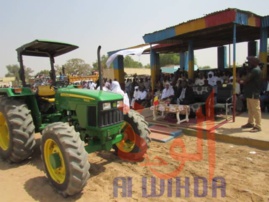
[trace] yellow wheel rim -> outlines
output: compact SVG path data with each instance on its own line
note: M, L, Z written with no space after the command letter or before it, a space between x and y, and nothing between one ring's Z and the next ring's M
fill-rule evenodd
M132 151L134 149L136 140L136 135L132 128L132 127L129 123L125 122L122 129L124 135L123 139L120 142L116 143L117 148L123 152L128 153Z
M51 139L47 139L44 145L44 157L46 166L50 176L53 180L59 184L61 184L65 181L66 175L66 169L64 159L60 148L55 141Z
M9 131L8 126L5 118L2 112L0 112L0 146L3 150L7 150L9 147L9 140L10 142Z

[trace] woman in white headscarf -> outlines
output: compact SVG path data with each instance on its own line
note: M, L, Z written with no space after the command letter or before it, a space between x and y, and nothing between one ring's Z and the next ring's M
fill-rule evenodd
M111 87L111 91L115 93L121 94L123 97L123 101L125 105L125 106L130 107L130 104L129 99L127 93L123 93L125 92L122 90L118 81L112 81Z
M120 95L124 96L124 91L122 90L118 81L112 81L111 86L111 91L115 93L122 94Z

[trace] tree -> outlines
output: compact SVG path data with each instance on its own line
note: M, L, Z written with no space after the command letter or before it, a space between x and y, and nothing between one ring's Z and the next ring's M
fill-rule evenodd
M147 69L151 68L150 65L151 64L148 64L143 67Z
M211 69L211 67L209 66L203 66L201 67L198 68L202 70L208 69Z
M4 76L7 77L15 77L15 80L18 85L20 80L19 71L20 67L17 65L8 65L6 66L8 73ZM24 67L25 75L25 76L26 81L30 78L32 73L34 72L31 68L27 67Z
M68 60L64 65L63 65L65 69L65 74L68 75L72 75L70 74L77 75L87 75L91 74L91 71L92 69L89 64L85 63L85 61L81 59L77 58L76 58ZM62 72L62 67L58 66L60 65L55 65L56 74Z
M31 74L34 72L31 68L27 67L23 68L25 69L25 78L27 82L32 76Z
M168 65L179 65L179 61L180 59L179 54L174 53L172 54L160 54L160 66L162 67Z
M35 76L40 75L49 76L49 70L42 70L38 72Z
M124 59L124 67L127 68L139 68L143 67L142 63L139 62L134 60L129 56L125 56ZM103 55L100 60L101 64L102 69L103 68L107 68L106 63L108 59L108 56ZM93 62L93 69L98 70L98 62L97 60L94 64ZM113 66L113 64L110 65Z
M19 74L19 66L17 65L8 65L6 66L8 73L4 76L7 77L15 77L15 81L16 79L17 83L20 79Z
M100 59L101 66L103 69L107 68L106 63L108 59L108 56L104 55L102 55ZM92 64L94 70L98 70L98 60Z
M179 54L175 53L171 53L173 54L160 54L160 66L162 67L168 65L179 65L180 63L180 58ZM194 57L194 64L197 64L197 59L198 58Z
M134 60L129 56L125 56L124 61L124 67L129 68L127 67L132 68L139 68L143 67L142 63L139 62Z

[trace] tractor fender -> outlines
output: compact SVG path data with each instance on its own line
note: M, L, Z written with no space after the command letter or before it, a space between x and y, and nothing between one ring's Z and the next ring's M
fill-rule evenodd
M18 97L31 96L35 94L30 90L32 89L25 87L24 87L22 88L0 88L0 95L4 95L8 97Z

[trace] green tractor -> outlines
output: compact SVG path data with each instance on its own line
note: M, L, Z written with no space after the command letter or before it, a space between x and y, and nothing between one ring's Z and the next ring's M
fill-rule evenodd
M133 110L123 111L123 96L115 93L102 91L83 89L57 81L54 66L54 58L78 48L78 46L60 42L41 40L35 40L18 48L17 50L20 67L19 73L22 85L22 87L10 88L0 88L0 156L5 160L9 162L16 163L20 162L30 157L36 144L35 133L41 132L41 155L44 165L46 174L49 180L56 190L64 196L68 196L80 193L87 182L90 175L89 172L90 165L88 161L88 153L103 150L109 151L113 148L120 158L135 161L141 160L146 152L150 142L148 125L143 116ZM37 87L37 91L34 93L30 86L26 81L24 71L23 60L23 56L31 56L48 57L50 60L51 68L50 72L51 84L46 86L42 85Z

